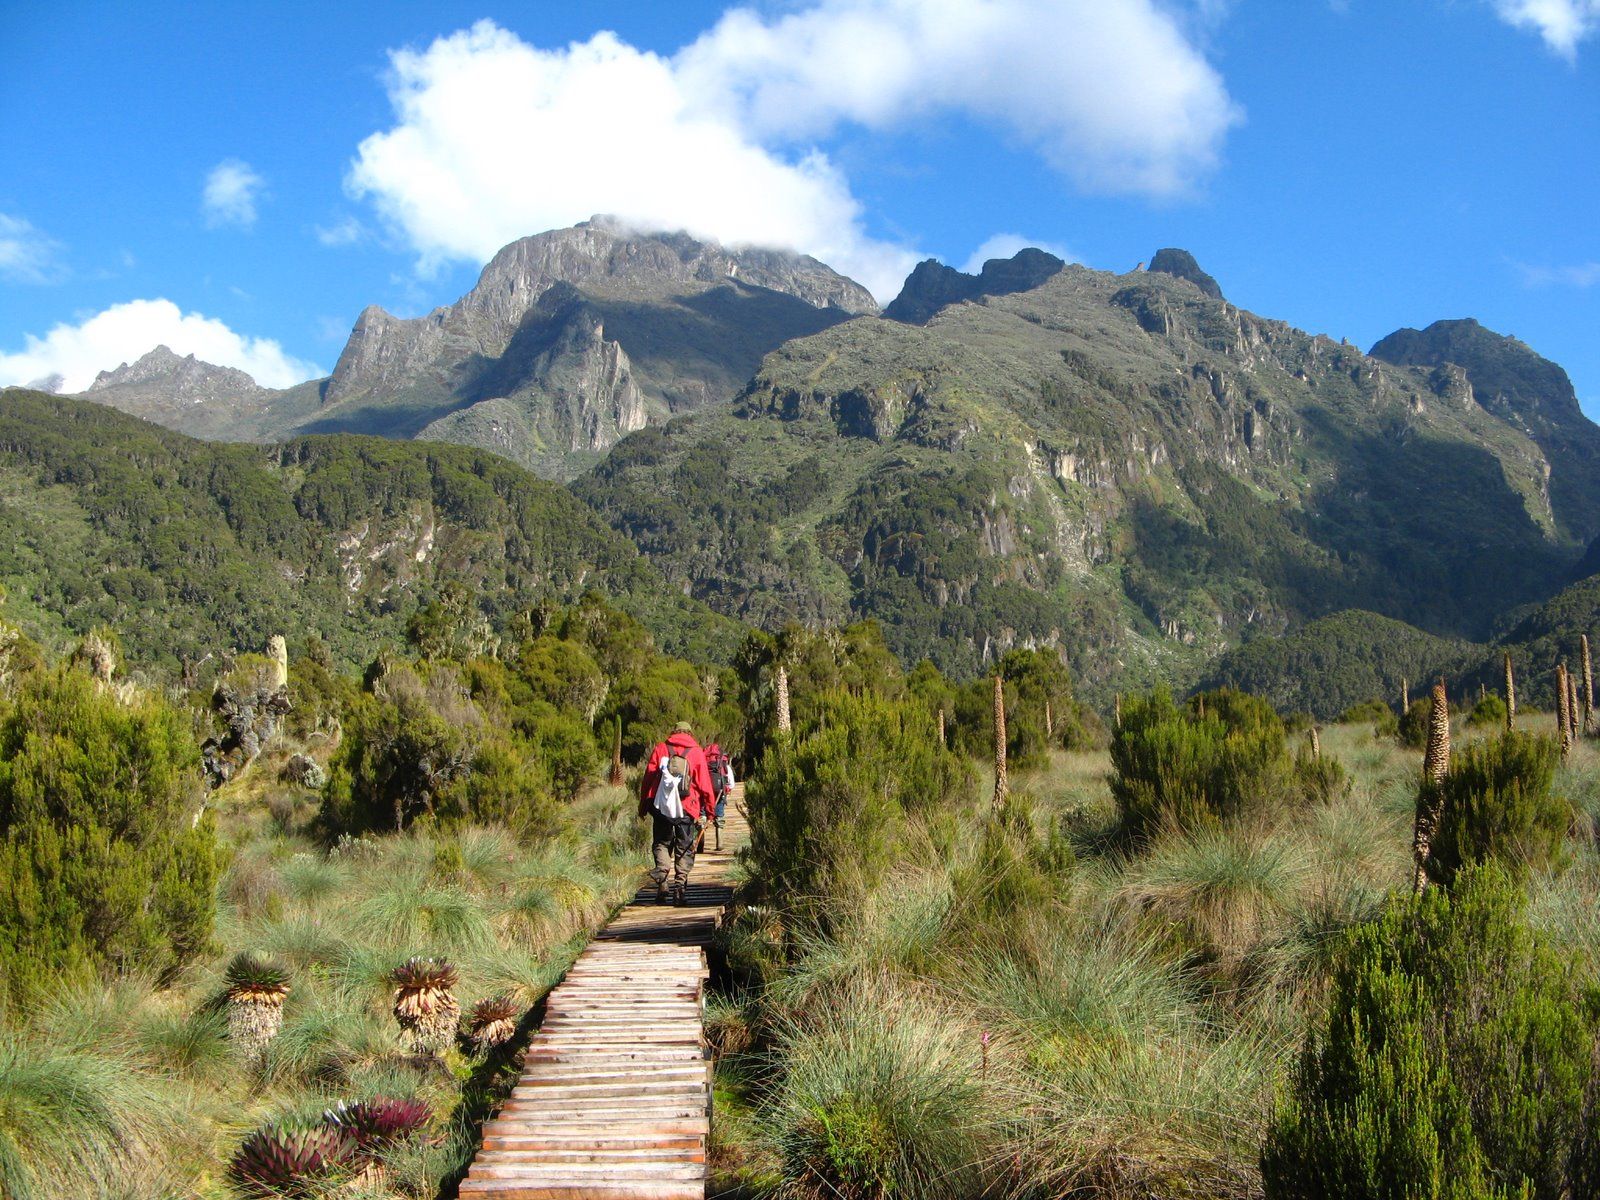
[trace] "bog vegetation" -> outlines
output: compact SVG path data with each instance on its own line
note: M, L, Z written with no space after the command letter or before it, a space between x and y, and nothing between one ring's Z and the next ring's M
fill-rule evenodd
M751 835L706 1026L716 1057L715 1188L735 1195L834 1198L1592 1196L1600 1186L1600 957L1597 763L1586 704L1565 705L1561 720L1480 700L1459 712L1369 698L1328 727L1281 716L1269 701L1233 688L1127 696L1102 715L1083 702L1056 651L1014 649L995 664L1006 736L996 745L996 677L954 681L926 662L905 671L875 624L751 634L722 668L667 655L639 622L596 594L526 609L486 640L480 604L461 585L441 588L358 674L309 633L215 664L204 681L144 672L105 628L59 661L7 626L0 633L0 1180L8 1197L436 1196L453 1194L485 1116L510 1085L536 1002L637 879L643 848L629 788L601 783L683 718L745 767ZM778 723L780 674L791 727Z

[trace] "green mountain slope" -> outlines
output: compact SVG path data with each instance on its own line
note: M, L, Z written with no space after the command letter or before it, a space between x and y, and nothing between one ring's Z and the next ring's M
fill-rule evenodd
M1600 428L1583 416L1567 372L1517 339L1488 330L1473 319L1437 321L1423 330L1401 329L1379 341L1371 350L1373 357L1393 363L1423 367L1440 376L1456 369L1464 373L1475 402L1535 440L1552 467L1548 496L1557 522L1572 537L1586 541L1600 535Z
M1243 311L1185 278L1154 272L1116 276L1070 265L1033 290L945 307L921 327L865 316L778 348L734 404L629 436L575 490L695 594L722 611L761 623L877 616L898 652L968 674L1011 644L1061 644L1093 693L1161 677L1189 682L1222 650L1351 608L1370 610L1445 639L1483 639L1506 608L1548 596L1581 553L1580 532L1557 523L1545 488L1550 462L1527 431L1477 402L1459 373L1379 362L1348 346Z
M258 649L270 634L321 634L339 656L359 663L402 636L406 620L447 582L460 581L475 591L483 619L493 628L544 599L565 601L598 587L647 623L667 646L710 656L728 652L737 627L663 585L630 545L567 493L490 454L460 447L345 436L307 438L271 447L205 444L91 403L13 389L0 392L0 578L8 592L7 612L36 636L55 643L104 621L118 629L136 660L170 666L235 649Z

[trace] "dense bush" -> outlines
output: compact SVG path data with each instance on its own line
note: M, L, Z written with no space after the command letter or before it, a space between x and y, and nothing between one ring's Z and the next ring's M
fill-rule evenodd
M759 872L770 887L799 899L827 891L849 876L870 885L892 864L907 816L955 820L973 782L968 764L938 744L931 717L918 704L833 691L813 699L813 717L790 738L775 742L750 778L751 849Z
M470 675L482 693L498 694L491 685L500 679L491 663L478 662L466 677L448 664L428 667L390 666L348 712L343 741L334 760L321 811L321 822L328 835L407 828L420 818L448 827L468 823L499 823L526 835L548 832L554 819L553 800L574 798L600 761L591 730L580 721L540 701L510 730L498 709L475 702L464 680Z
M1432 715L1432 699L1426 695L1412 701L1406 711L1399 716L1396 733L1402 744L1413 749L1420 750L1425 747Z
M1467 724L1474 727L1500 727L1504 725L1507 714L1507 708L1503 699L1497 693L1489 692L1483 695L1468 714Z
M1012 650L1002 657L998 670L1003 682L1007 715L1007 759L1012 769L1027 770L1044 766L1052 749L1085 750L1105 745L1105 731L1096 713L1073 698L1070 675L1058 652L1052 649ZM994 751L993 678L986 675L954 690L952 745L969 756L989 761ZM917 680L918 690L930 692L931 679Z
M137 695L125 703L77 670L61 668L28 676L0 726L0 975L14 995L56 972L75 973L96 967L116 971L169 972L206 948L211 935L218 862L211 821L199 818L201 803L197 748L186 720L159 698Z
M1425 780L1421 785L1441 819L1432 841L1428 870L1431 877L1447 885L1465 865L1491 860L1499 862L1520 877L1531 867L1545 866L1559 854L1574 813L1567 801L1551 793L1560 751L1552 739L1519 731L1474 742L1455 752L1445 778L1438 785Z
M1344 711L1339 718L1341 724L1371 724L1377 737L1391 737L1397 735L1399 722L1398 718L1389 704L1381 699L1373 698L1355 705Z
M1118 804L1125 834L1143 841L1165 827L1182 830L1264 814L1304 792L1295 764L1288 751L1283 723L1266 702L1243 693L1224 690L1197 696L1186 711L1178 708L1165 690L1126 701L1111 747L1113 795Z
M1353 929L1337 957L1326 1015L1308 1039L1292 1088L1270 1127L1261 1160L1268 1200L1439 1197L1524 1197L1545 1200L1595 1194L1594 1146L1584 1135L1586 1101L1595 1086L1596 1012L1580 999L1575 967L1529 931L1522 918L1523 895L1513 880L1496 867L1465 871L1454 889L1430 889L1420 901L1396 900L1382 919Z

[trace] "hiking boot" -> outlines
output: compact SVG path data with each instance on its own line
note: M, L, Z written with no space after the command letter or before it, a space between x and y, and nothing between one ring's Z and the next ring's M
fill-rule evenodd
M674 899L673 903L677 906L686 906L688 902L687 899L687 884L678 886L674 890Z
M655 893L655 904L662 905L668 903L669 894L667 886L664 882L657 885Z

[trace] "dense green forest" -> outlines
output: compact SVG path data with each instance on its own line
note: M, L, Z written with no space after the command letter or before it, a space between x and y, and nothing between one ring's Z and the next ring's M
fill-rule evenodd
M7 588L14 621L56 647L98 624L114 625L140 665L170 670L262 645L269 634L318 635L342 662L367 662L380 647L397 642L413 613L438 599L448 584L464 587L488 637L501 636L513 618L541 604L561 604L597 588L646 621L667 645L711 658L726 657L737 640L736 626L663 584L626 541L605 528L566 492L488 453L451 446L345 436L308 438L274 448L200 443L97 405L11 389L0 400L0 580Z

